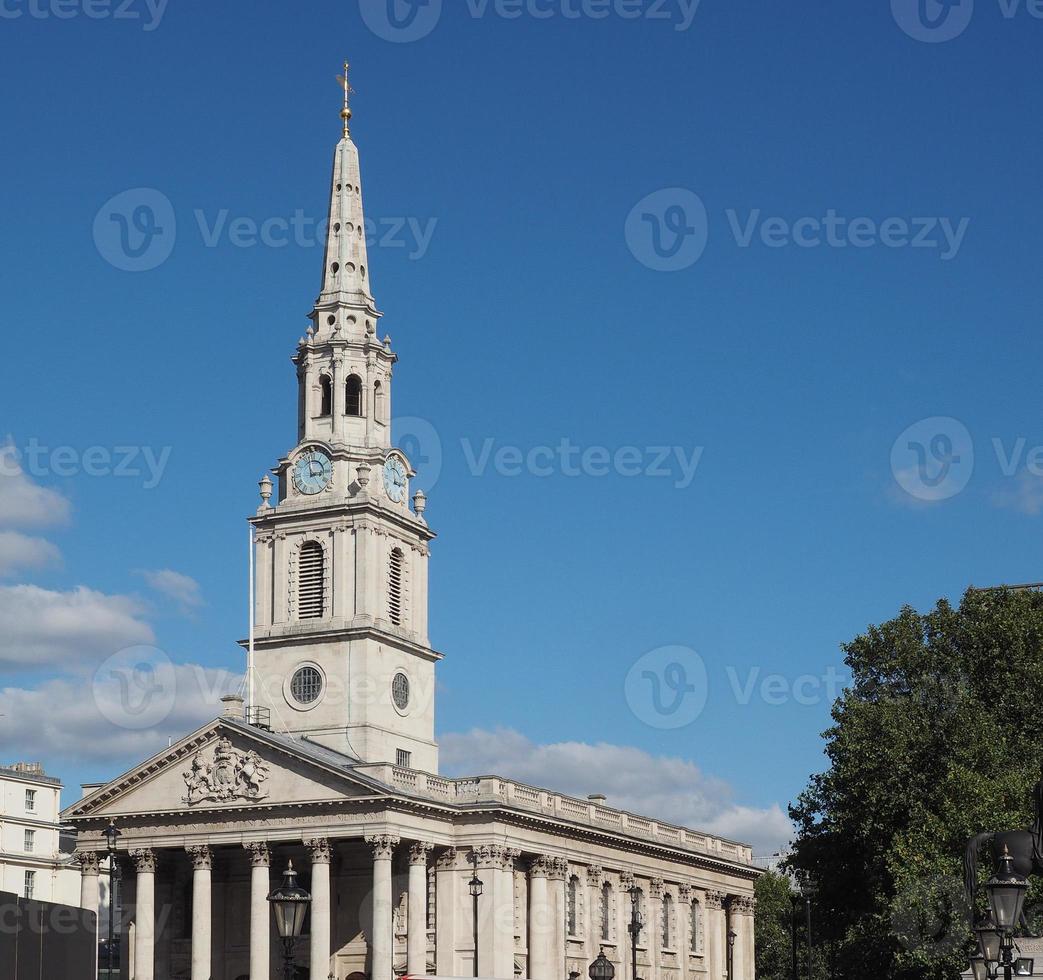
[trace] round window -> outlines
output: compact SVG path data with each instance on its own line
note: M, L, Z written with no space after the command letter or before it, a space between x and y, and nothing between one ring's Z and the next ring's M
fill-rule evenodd
M321 695L323 688L323 679L321 673L314 667L306 666L297 670L291 681L290 688L290 693L297 702L305 705L314 703Z
M408 708L410 700L410 683L408 678L404 673L399 673L394 678L392 687L392 691L394 703L399 711L404 711Z

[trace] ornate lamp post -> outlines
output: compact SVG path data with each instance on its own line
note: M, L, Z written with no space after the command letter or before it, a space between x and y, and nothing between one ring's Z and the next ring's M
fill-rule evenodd
M607 959L602 948L597 958L590 966L588 970L588 975L591 980L614 980L615 974L615 970L613 966Z
M1028 885L1028 880L1014 871L1013 859L1005 846L998 871L986 884L991 912L991 918L977 929L980 948L980 959L984 960L986 976L998 973L999 966L1003 967L1004 980L1012 980L1025 966L1014 957L1014 946L1013 933L1021 918Z
M297 874L290 860L280 886L270 893L267 899L273 908L279 933L283 943L284 955L284 980L293 980L295 945L301 934L305 918L311 902L311 895L297 884Z
M116 906L115 897L115 883L117 879L117 840L121 834L117 828L114 820L110 820L108 827L103 832L107 842L109 894L108 899L108 938L106 950L106 960L107 976L111 980L113 964L114 930L115 910Z
M472 849L472 857L474 872L469 884L469 889L473 903L473 931L474 953L473 976L477 978L479 974L479 900L483 892L483 882L478 876L478 857L476 849Z
M734 929L730 929L727 934L728 950L728 955L727 972L728 980L733 980L734 947L737 937L737 933Z
M641 891L635 883L628 891L631 901L631 919L628 929L631 939L632 963L632 980L639 980L637 972L637 964L638 956L637 952L638 944L643 924L640 906Z

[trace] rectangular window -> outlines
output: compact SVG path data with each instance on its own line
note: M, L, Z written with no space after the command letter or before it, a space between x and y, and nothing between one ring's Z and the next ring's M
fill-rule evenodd
M25 898L28 900L32 899L34 895L36 874L36 871L25 871Z
M25 792L25 810L28 812L35 812L36 806L36 790L28 789Z
M411 768L411 752L400 749L397 752L397 757L396 764L398 768L407 769Z
M27 853L33 853L35 846L35 831L28 829L24 831L24 851Z

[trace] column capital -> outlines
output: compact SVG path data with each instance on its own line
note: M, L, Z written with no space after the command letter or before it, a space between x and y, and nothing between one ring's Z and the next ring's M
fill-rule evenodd
M429 857L433 849L433 844L425 842L417 841L410 844L409 855L409 862L410 866L427 866Z
M156 872L157 856L154 850L150 849L132 849L129 853L130 857L134 863L137 874L153 874Z
M679 893L679 900L685 904L690 904L693 896L693 886L689 884L681 884L678 889Z
M186 852L191 860L194 870L211 870L213 866L213 852L210 846L206 845L190 845L185 848Z
M437 871L455 871L458 858L458 852L456 848L449 848L440 854L435 861Z
M257 842L248 842L244 843L244 849L248 851L252 867L271 867L271 853L269 843L261 840Z
M729 899L729 910L738 915L743 916L754 916L756 908L756 900L754 897L740 896L731 896Z
M304 840L304 846L308 850L311 861L313 865L329 865L331 862L331 848L330 841L326 838L313 838Z
M706 896L706 906L708 910L715 911L723 910L727 896L723 893L719 891L708 890L705 894Z
M365 838L366 843L370 845L372 849L374 860L381 861L389 861L392 859L394 850L400 842L400 838L390 835L374 835Z
M100 871L101 853L93 851L76 851L75 856L81 871L81 875L88 877L94 877L99 875Z
M620 886L623 891L628 891L635 887L636 881L634 874L629 871L622 871L620 874Z
M592 864L587 867L586 874L588 885L592 887L598 887L602 884L604 877L604 870L600 865Z
M489 845L477 845L472 849L477 858L478 867L484 870L501 869L505 861L507 848L503 845L493 844Z
M664 897L665 885L665 880L659 877L655 877L650 880L650 895L655 900L660 900Z
M530 873L535 877L542 877L554 881L565 881L568 875L568 861L563 858L545 855L541 855L533 859L530 866Z

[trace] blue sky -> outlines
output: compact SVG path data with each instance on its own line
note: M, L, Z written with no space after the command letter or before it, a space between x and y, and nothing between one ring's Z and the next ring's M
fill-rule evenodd
M283 220L323 218L339 100L333 76L351 58L374 290L399 355L394 412L420 441L436 542L431 574L432 638L444 652L438 718L450 767L514 766L528 778L556 778L564 754L636 748L669 775L638 789L611 782L609 795L749 835L761 815L779 838L778 812L823 764L821 732L829 722L830 671L842 671L840 644L909 603L922 609L971 585L1038 580L1043 428L1039 407L1041 216L1038 64L1043 22L1014 0L966 0L948 12L925 0L942 25L931 35L905 0L869 4L565 0L395 8L416 40L389 32L386 3L193 3L86 7L78 0L4 0L0 21L5 225L0 260L6 347L0 366L3 435L17 447L46 446L33 467L23 457L0 517L0 741L7 756L39 755L71 785L112 774L193 719L187 708L133 738L113 738L82 705L98 665L124 647L147 642L179 664L238 672L245 624L245 518L256 505L256 481L295 441L295 381L289 358L318 288L322 250L308 234L284 244ZM145 272L113 265L113 231L95 233L114 196L144 188L168 201L177 229L168 258ZM674 662L705 666L705 704L683 728L659 724L626 677L649 653L668 688ZM158 478L106 475L127 445L165 461ZM579 765L571 789L591 793L619 767ZM565 442L589 462L580 476L541 449ZM602 458L635 448L602 476Z

